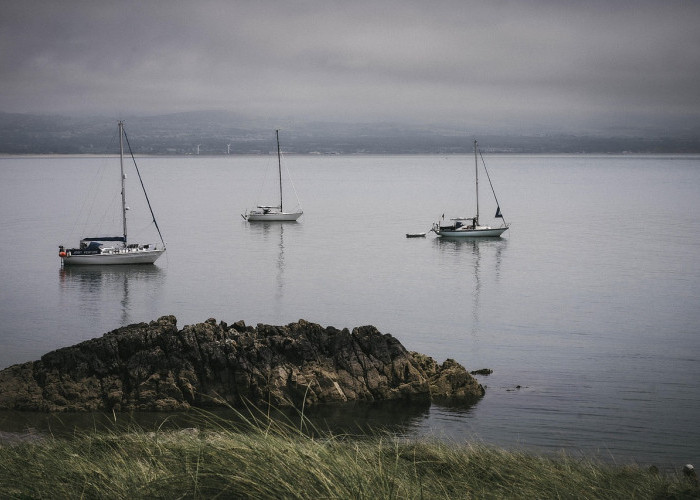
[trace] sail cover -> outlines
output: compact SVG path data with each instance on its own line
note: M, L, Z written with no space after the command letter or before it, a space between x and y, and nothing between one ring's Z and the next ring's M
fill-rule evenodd
M110 236L106 237L87 237L82 239L81 241L85 242L94 241L114 241L125 242L125 238L122 236Z

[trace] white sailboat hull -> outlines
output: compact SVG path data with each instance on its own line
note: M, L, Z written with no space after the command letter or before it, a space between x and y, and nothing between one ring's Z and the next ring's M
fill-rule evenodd
M484 227L483 228L471 229L459 229L451 230L439 229L435 230L437 235L443 237L466 237L470 238L481 237L499 237L509 228L507 227L496 228Z
M73 255L69 252L61 256L64 265L118 265L141 264L153 264L165 251L165 249L116 249L114 250L109 250L94 254L86 255Z
M249 222L273 222L296 221L304 213L300 211L300 212L289 213L279 212L272 213L250 212L242 216Z

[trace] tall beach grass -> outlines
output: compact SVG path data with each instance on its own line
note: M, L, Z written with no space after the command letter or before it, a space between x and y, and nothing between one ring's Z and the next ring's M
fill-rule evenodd
M698 486L680 475L663 475L637 466L615 466L594 461L561 456L555 458L491 448L483 445L459 445L438 441L405 439L381 433L365 438L326 434L306 428L306 424L268 418L264 415L242 416L235 423L202 413L200 426L177 430L129 428L125 429L96 429L67 438L50 438L0 447L0 498L301 498L374 499L537 498L700 498Z

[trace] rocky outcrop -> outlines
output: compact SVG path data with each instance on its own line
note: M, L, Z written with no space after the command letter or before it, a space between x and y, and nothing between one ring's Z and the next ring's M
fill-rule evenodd
M353 401L400 400L428 400L432 398L474 399L483 396L484 390L462 366L450 359L439 365L430 357L407 351L397 339L370 326L339 330L301 320L285 326L257 325L256 329L240 322L230 325L213 319L178 330L174 316L165 316L155 321L130 325L85 342L48 353L37 361L12 366L0 371L0 409L47 411L74 411L181 410L194 407L238 406L242 404L286 406L312 405Z

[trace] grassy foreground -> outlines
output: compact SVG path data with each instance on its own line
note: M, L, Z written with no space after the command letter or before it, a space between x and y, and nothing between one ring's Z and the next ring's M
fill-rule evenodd
M96 431L65 439L55 438L0 447L0 498L309 498L366 499L517 498L700 498L698 487L682 477L655 474L640 467L606 465L597 462L563 457L553 459L519 452L509 452L484 446L452 445L436 441L410 440L378 435L363 440L339 436L309 437L291 425L272 422L248 421L244 425L209 421L203 430L188 429L149 432L139 429Z

